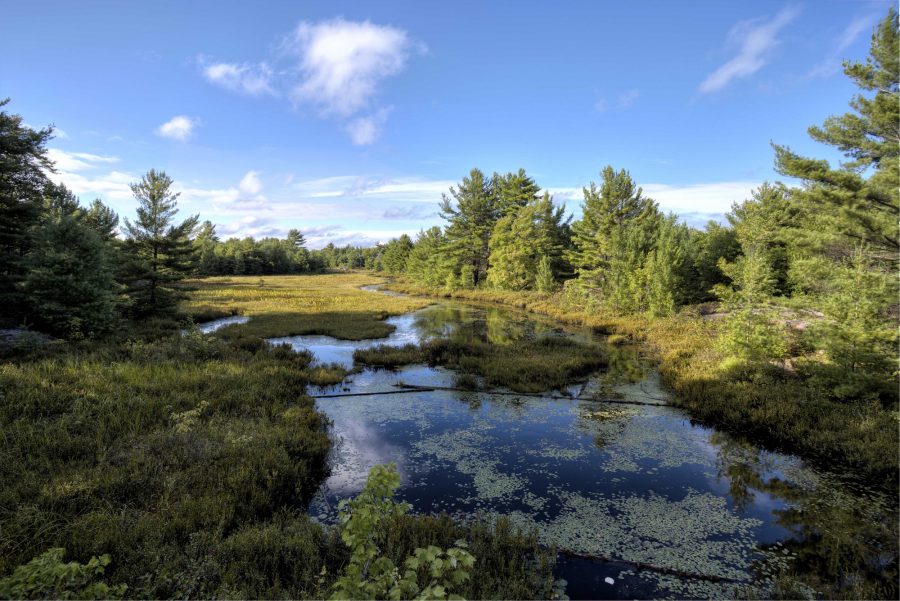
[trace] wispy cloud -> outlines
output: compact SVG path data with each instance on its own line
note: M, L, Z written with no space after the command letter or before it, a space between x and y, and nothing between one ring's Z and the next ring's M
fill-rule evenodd
M202 55L198 60L204 78L209 82L229 90L246 94L251 96L272 95L276 94L273 84L274 75L270 66L264 62L256 64L244 63L210 62Z
M157 128L156 132L159 136L183 142L189 140L193 134L194 130L199 124L199 120L184 115L180 115L174 117Z
M615 103L611 103L602 97L597 99L594 104L594 111L602 113L612 109L623 111L631 108L640 97L640 90L632 88L622 91L617 95Z
M119 161L119 157L98 155L89 153L79 152L68 152L55 148L50 148L47 152L48 158L54 162L56 169L63 171L80 171L90 169L98 166L98 164L104 164L115 163Z
M841 72L841 62L844 52L864 33L872 30L880 15L872 12L871 14L861 15L853 19L832 44L828 44L833 48L827 58L813 68L807 76L808 78L829 77Z
M259 178L259 172L251 170L246 173L239 183L239 190L243 193L249 195L259 195L263 188L263 184Z
M734 80L749 76L757 72L769 62L773 51L779 44L778 33L800 13L796 6L787 6L770 19L755 19L739 23L733 27L729 35L729 45L738 47L737 54L706 77L699 87L699 92L704 94L720 91L729 85Z

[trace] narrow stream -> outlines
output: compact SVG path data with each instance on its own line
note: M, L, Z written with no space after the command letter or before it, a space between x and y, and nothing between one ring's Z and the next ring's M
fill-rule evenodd
M396 462L403 478L399 496L420 513L446 512L461 520L505 514L520 527L537 529L541 542L574 552L623 560L602 562L560 555L557 572L571 598L733 597L750 593L765 596L777 575L787 569L811 582L833 582L850 561L877 575L886 568L896 569L896 509L888 495L854 485L850 477L820 472L794 456L771 452L720 431L692 423L683 411L666 405L667 396L652 365L637 348L609 347L610 365L585 382L573 383L568 392L581 397L612 396L656 405L616 405L594 401L505 396L484 392L430 391L396 394L395 383L453 387L452 371L415 364L395 371L364 369L335 389L312 392L386 392L382 395L317 400L318 406L333 422L332 473L309 509L313 517L326 524L335 522L337 501L357 494L373 464ZM441 301L416 312L387 320L397 328L387 339L349 342L322 336L301 336L271 340L311 351L320 362L352 365L352 350L375 344L401 344L439 337L475 337L500 345L525 337L566 336L598 341L587 329L567 329L517 311ZM626 562L641 562L711 578L690 578L637 568Z

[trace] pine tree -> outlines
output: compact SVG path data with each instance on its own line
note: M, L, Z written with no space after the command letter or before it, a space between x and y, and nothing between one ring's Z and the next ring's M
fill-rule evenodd
M561 211L554 210L549 194L545 192L541 197L531 199L523 206L501 218L494 227L489 244L491 265L488 274L488 282L493 286L501 289L518 290L534 288L539 264L545 257L551 264L551 277L553 260L559 260L563 252L561 228L563 227Z
M817 141L837 147L851 160L835 170L825 161L801 157L786 147L775 145L777 170L784 175L803 180L803 188L795 191L794 196L810 217L810 227L805 228L807 243L816 250L848 259L862 243L872 264L887 270L896 269L900 247L900 227L897 216L900 211L900 72L900 52L897 11L892 7L873 35L870 56L865 63L844 62L844 71L863 92L875 92L872 98L859 93L849 102L854 112L828 118L822 127L810 127L809 134Z
M402 273L406 271L408 259L413 247L412 241L407 234L403 234L399 238L393 239L386 245L383 252L381 261L383 270L389 273L396 274Z
M414 280L423 285L435 288L444 286L449 279L453 282L454 274L451 262L445 251L447 242L440 228L436 226L420 232L407 260L407 274Z
M602 291L608 281L610 265L614 252L613 238L617 229L632 222L638 223L652 218L657 212L655 202L643 196L642 190L636 186L628 172L623 169L617 172L610 166L606 166L602 172L602 182L599 188L592 181L589 188L584 188L583 217L572 225L572 241L574 246L569 257L582 285Z
M106 242L111 242L115 239L120 217L109 207L96 198L82 215L81 222L100 236L100 238Z
M51 333L68 337L88 336L108 330L115 324L117 288L108 259L107 246L98 234L80 223L73 215L58 215L50 218L34 231L34 243L24 262L27 272L21 287L27 296L31 319L40 327Z
M493 227L498 217L495 192L491 183L479 169L472 169L469 176L464 178L458 186L450 189L450 196L444 195L441 204L441 216L449 222L446 228L446 250L454 265L454 274L463 288L477 286L485 280L489 264L489 241Z
M510 172L504 175L494 174L492 180L493 189L496 195L496 206L498 218L515 212L530 202L539 198L541 190L534 180L526 174L525 170L520 168L516 173Z
M21 116L0 111L0 303L8 314L15 314L22 305L21 295L17 287L24 274L23 257L30 247L32 227L38 223L42 213L44 189L49 182L44 172L52 171L52 164L47 155L46 144L52 137L52 128L36 130L24 125ZM9 98L0 101L0 108L9 103Z
M190 237L197 226L198 216L192 216L177 224L172 223L177 212L177 199L179 194L171 190L173 180L164 173L150 169L140 182L130 185L138 204L136 221L125 220L125 229L128 237L125 247L132 259L131 268L130 294L136 303L135 309L140 313L156 313L170 308L176 298L175 284L194 270L194 249Z

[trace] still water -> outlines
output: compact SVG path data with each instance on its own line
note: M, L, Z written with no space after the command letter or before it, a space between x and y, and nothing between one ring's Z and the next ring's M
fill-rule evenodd
M499 395L488 392L427 391L397 394L396 383L453 387L452 371L415 364L395 371L363 369L335 388L311 391L316 395L384 391L384 395L319 399L318 406L333 421L332 473L311 506L311 515L324 523L335 522L337 502L359 492L372 465L396 461L403 481L398 496L420 513L446 512L460 519L504 514L523 528L536 529L542 542L568 551L615 560L601 561L560 555L557 572L571 598L727 597L767 594L777 574L790 572L814 588L799 587L811 595L819 582L839 581L838 574L857 573L853 578L876 579L897 570L896 502L887 495L855 484L849 476L820 472L794 456L771 452L730 435L693 423L685 413L666 404L667 396L652 365L637 348L609 347L610 361L606 369L561 391L579 399ZM549 322L511 310L444 302L387 321L397 328L387 339L345 342L322 336L302 336L271 340L311 351L319 362L352 365L353 350L375 344L406 344L438 337L478 338L500 345L526 337L563 336L603 342L589 331L561 328ZM634 562L667 568L699 577L636 568ZM609 404L590 398L615 398L649 404Z

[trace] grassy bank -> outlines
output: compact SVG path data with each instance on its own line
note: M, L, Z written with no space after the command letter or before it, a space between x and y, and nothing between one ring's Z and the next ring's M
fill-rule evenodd
M383 321L386 317L402 314L425 306L430 302L419 298L399 298L360 290L361 286L382 283L384 279L358 273L257 277L253 276L218 277L187 282L193 289L189 299L181 308L197 322L229 315L245 315L251 318L247 324L225 328L219 334L223 336L253 335L265 338L312 334L329 335L339 339L354 340L385 337L393 331L393 327Z
M509 292L482 290L435 291L395 280L389 288L414 295L437 296L478 302L501 304L552 317L562 322L590 327L597 331L646 342L658 358L663 381L675 394L674 402L702 421L749 436L759 443L802 455L825 465L857 472L871 482L897 488L897 408L887 409L876 403L837 402L829 399L829 393L794 375L777 369L761 369L738 374L720 369L723 357L713 349L719 326L717 321L705 319L689 307L674 317L652 320L642 316L614 316L592 313L570 304L564 296L530 292Z
M0 583L16 569L53 548L65 548L65 560L87 564L92 557L108 554L111 559L100 579L111 585L127 585L126 598L326 598L349 557L336 529L315 523L306 513L307 504L328 473L327 458L331 446L326 420L305 393L307 385L337 383L345 374L340 369L311 367L311 355L269 345L257 334L275 326L262 318L264 327L235 328L223 335L180 334L174 320L152 320L138 323L104 341L64 342L7 353L0 365L0 572ZM511 530L504 523L462 526L445 517L405 516L392 527L384 553L399 560L415 548L435 544L448 547L458 538L467 539L478 562L464 594L472 598L547 597L552 585L553 554L538 548L533 537ZM373 278L354 275L268 279L260 294L253 294L259 278L201 283L190 306L211 316L232 309L265 318L277 307L305 327L313 328L317 317L309 305L330 307L331 313L363 317L327 323L330 333L362 337L383 312L399 313L428 303L421 300L395 300L355 289ZM40 597L58 597L79 589L71 575L57 581L44 572ZM344 290L328 301L331 280Z

